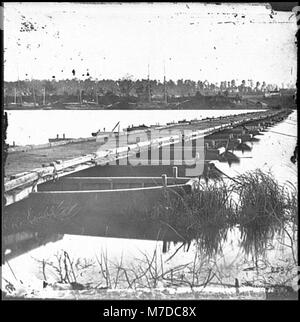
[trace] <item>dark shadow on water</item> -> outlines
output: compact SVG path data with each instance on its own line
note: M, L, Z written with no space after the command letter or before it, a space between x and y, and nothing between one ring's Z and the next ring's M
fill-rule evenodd
M7 247L13 252L8 256L17 256L41 245L60 238L64 234L148 240L158 240L168 242L178 242L188 244L195 240L202 253L211 256L222 252L222 247L226 240L230 229L239 228L241 245L246 254L262 255L269 243L273 241L275 235L281 235L286 220L291 220L285 216L288 207L294 210L294 218L297 214L297 202L295 198L288 203L281 189L272 178L260 171L236 178L242 185L228 186L221 180L214 180L201 184L200 190L189 193L183 190L178 192L168 188L159 202L154 205L151 213L131 212L127 214L117 214L110 216L90 215L77 205L70 206L60 205L56 208L47 209L43 215L33 216L28 211L22 216L7 216L3 218L4 235L3 252ZM234 202L228 202L233 189L239 194L241 203L239 209ZM25 203L21 206L25 208ZM27 233L22 235L22 231Z
M219 155L218 161L223 162L221 163L225 162L229 164L230 167L233 164L239 164L240 162L240 158L233 153L229 151L227 151Z
M235 150L244 152L247 152L252 150L252 147L251 147L245 143L243 143L239 144L239 145L235 147Z

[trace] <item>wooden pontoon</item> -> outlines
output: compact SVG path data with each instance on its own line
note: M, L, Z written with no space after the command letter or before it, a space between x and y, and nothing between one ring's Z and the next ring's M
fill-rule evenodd
M228 150L230 141L233 146L240 143L237 139L241 138L243 142L252 138L255 134L249 133L273 122L281 120L289 114L290 110L268 110L231 116L200 120L197 123L194 119L192 123L175 123L164 127L160 126L152 129L153 134L150 140L145 136L141 142L131 142L118 147L108 142L104 145L96 138L79 139L69 142L56 142L36 148L32 147L28 149L17 149L9 151L5 167L4 200L5 206L8 206L38 192L38 187L47 182L52 182L64 177L72 175L84 170L126 159L131 156L146 152L150 149L159 149L165 146L180 146L181 141L187 142L199 139L209 140L224 139L226 150ZM246 131L244 127L249 125L253 126ZM182 132L185 130L189 130L188 134ZM176 134L171 130L177 130Z

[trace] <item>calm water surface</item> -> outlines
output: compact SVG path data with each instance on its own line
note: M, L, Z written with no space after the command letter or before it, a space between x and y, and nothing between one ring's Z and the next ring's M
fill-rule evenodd
M258 273L253 268L253 259L257 254L246 254L242 241L240 229L237 227L226 232L219 249L214 256L209 257L204 249L195 240L188 244L162 241L157 234L146 240L135 237L139 232L132 232L132 238L118 238L118 236L86 236L65 234L59 235L51 241L40 240L41 246L37 247L18 256L9 260L10 266L3 265L2 276L10 280L14 279L11 268L16 276L24 282L33 287L41 287L41 282L44 278L41 264L43 260L55 263L60 254L66 251L72 259L80 258L91 264L81 271L78 281L95 285L99 285L99 259L106 254L110 269L114 270L118 262L123 258L123 265L129 268L136 269L155 254L165 270L194 262L196 256L198 261L203 261L203 274L207 272L204 267L212 267L212 260L216 270L222 271L223 282L234 283L234 277L249 281ZM124 127L131 123L136 124L152 124L157 122L164 123L171 120L189 119L232 113L237 113L237 111L167 111L163 112L139 111L106 111L102 112L92 111L38 111L33 121L33 112L26 112L9 114L12 123L9 132L9 140L15 140L19 139L18 143L29 143L26 137L21 138L24 133L37 143L42 142L50 136L54 136L57 132L65 130L67 136L87 136L92 131L104 126L109 126L121 119ZM286 120L269 129L261 135L257 136L259 142L247 143L251 150L247 152L235 151L236 155L240 157L240 162L230 166L225 163L215 162L216 166L228 175L233 176L258 168L272 172L277 180L288 187L292 184L297 185L297 166L291 163L290 158L293 153L297 139L297 113L293 112ZM291 256L291 250L284 246L286 236L281 237L275 234L272 243L267 242L265 260L259 263L261 269L266 271L272 267L278 266L281 261L288 261ZM47 280L58 280L54 269L49 266L46 271ZM100 285L105 286L105 282L101 281ZM126 288L126 281L121 282ZM186 274L190 272L187 265ZM50 129L49 124L54 125Z
M22 111L14 111L8 111L8 118L7 143L19 145L47 143L49 138L55 138L58 133L61 138L63 134L70 138L90 137L92 132L95 132L100 129L112 130L118 121L120 121L120 130L132 125L140 125L165 124L172 121L177 121L185 119L190 120L195 118L200 119L208 117L215 117L254 111L252 110L162 110L158 111L144 110L110 110L98 111L92 110L88 111L80 110L49 110L51 111L44 110L34 111L30 110Z

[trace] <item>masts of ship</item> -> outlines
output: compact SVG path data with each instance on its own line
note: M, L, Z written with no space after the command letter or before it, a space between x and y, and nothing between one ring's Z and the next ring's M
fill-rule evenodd
M46 97L45 90L45 86L43 89L43 105L46 105L46 100L45 95Z
M150 80L150 72L149 63L148 66L148 87L147 85L148 89L148 101L150 104L151 100L151 95Z
M166 81L166 75L165 60L164 63L164 103L167 104L167 96Z
M18 89L14 88L14 104L18 103L17 102L17 90Z
M14 91L14 104L17 104L17 98L19 93L20 101L20 105L22 105L22 93L20 89L20 86L18 90L17 89L15 86Z
M20 104L22 107L23 102L22 104L22 92L20 87L20 83L19 76L18 74L18 92L20 96ZM17 92L15 87L15 103L17 103L17 93L16 95Z
M96 79L95 84L95 99L97 106L99 104L98 91L98 82Z
M34 83L32 89L33 95L34 105L36 108L36 99L35 92Z
M78 81L79 87L79 102L81 106L82 104L82 91L80 82L80 78Z
M22 93L20 87L19 71L18 62L17 63L17 68L18 80L17 85L18 83L18 91L20 94L20 104L22 107ZM15 105L17 102L17 96L16 87L15 90Z

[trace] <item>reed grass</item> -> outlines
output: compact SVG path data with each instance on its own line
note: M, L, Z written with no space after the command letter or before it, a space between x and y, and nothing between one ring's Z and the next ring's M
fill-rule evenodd
M151 220L158 220L169 225L185 240L196 239L200 248L210 256L221 250L222 243L226 238L228 229L238 226L241 232L241 244L247 254L262 254L267 248L268 243L276 236L286 232L285 226L287 222L292 222L294 231L298 224L298 201L296 188L290 192L276 181L271 173L266 173L258 169L235 177L231 182L227 180L202 180L197 189L191 193L184 192L174 193L171 189L167 189L161 201L155 206L151 215Z
M290 203L286 189L277 182L271 173L266 173L257 168L257 170L240 175L236 179L240 184L234 186L235 192L239 196L237 212L237 223L240 227L242 244L246 253L250 253L258 255L265 252L267 248L267 244L277 235L283 232L285 222L288 218L287 215L290 207Z

